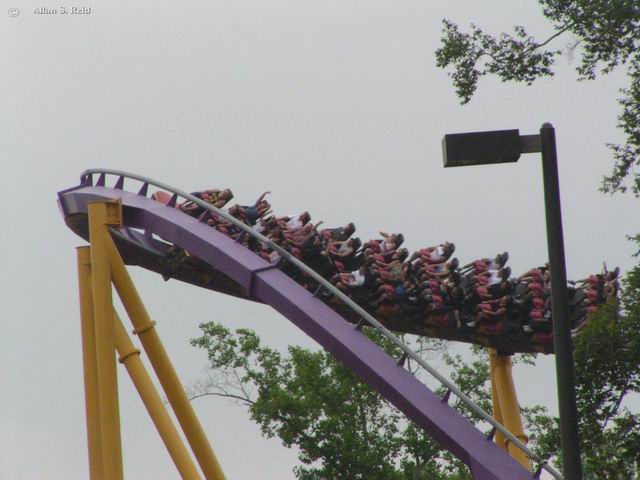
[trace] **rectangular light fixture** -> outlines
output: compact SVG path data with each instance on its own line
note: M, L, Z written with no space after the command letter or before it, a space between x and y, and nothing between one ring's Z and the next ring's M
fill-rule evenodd
M523 150L521 138L518 129L506 130L450 134L446 134L443 138L442 142L444 167L452 167L476 165L517 162Z

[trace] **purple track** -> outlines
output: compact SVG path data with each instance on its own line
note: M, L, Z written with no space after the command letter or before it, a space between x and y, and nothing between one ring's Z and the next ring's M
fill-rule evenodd
M59 203L67 225L81 237L88 239L87 216L87 202L120 199L123 205L123 221L125 228L113 235L126 264L141 266L156 271L161 271L160 263L161 251L167 244L155 238L157 237L186 249L220 273L220 279L231 280L228 286L215 289L268 304L292 322L357 374L368 384L428 433L444 448L450 451L468 466L475 480L530 480L533 476L464 417L458 413L336 312L272 265L223 234L174 208L168 207L143 196L116 188L81 185L59 193ZM198 283L184 274L181 280Z

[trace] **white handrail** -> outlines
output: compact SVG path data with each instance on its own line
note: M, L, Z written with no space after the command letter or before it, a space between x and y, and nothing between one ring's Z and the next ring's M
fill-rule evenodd
M562 475L539 456L532 451L505 427L485 411L455 385L433 368L399 338L395 335L354 301L316 272L290 253L246 224L227 213L192 195L163 183L138 175L111 169L87 169L81 175L81 182L85 182L87 177L94 174L114 175L139 181L162 189L184 198L212 212L238 227L270 248L278 252L282 257L315 280L325 289L337 297L348 307L384 335L407 355L439 381L443 385L454 394L473 412L491 425L513 444L541 466L557 480L563 480Z

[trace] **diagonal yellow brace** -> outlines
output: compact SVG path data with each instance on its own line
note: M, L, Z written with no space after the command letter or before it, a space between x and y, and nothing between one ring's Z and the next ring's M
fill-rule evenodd
M200 476L192 460L166 410L139 356L141 351L135 348L125 329L118 315L114 309L116 347L120 356L119 360L125 367L148 412L180 475L183 480L200 480Z
M173 409L190 446L207 480L225 480L224 474L205 434L174 368L162 344L152 321L128 273L120 255L113 241L109 238L107 244L112 281L139 338L166 395Z
M109 480L103 470L102 451L100 433L100 414L96 354L96 342L92 295L90 247L86 246L77 248L81 320L82 345L85 388L85 405L86 411L90 480ZM139 357L140 351L135 348L114 309L115 345L120 356L119 361L124 364L146 408L183 480L200 480L200 476L188 453Z

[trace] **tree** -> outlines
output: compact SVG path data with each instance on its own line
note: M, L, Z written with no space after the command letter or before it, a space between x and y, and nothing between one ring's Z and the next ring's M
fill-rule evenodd
M469 478L466 467L436 445L424 432L405 420L402 415L340 363L324 351L314 352L290 345L286 356L262 344L256 333L241 328L233 333L221 324L210 322L201 325L202 335L192 340L192 344L207 351L211 369L209 376L189 390L192 398L211 395L230 399L248 407L251 418L259 424L265 437L278 437L286 447L298 446L301 465L295 469L296 478L306 480L334 479L413 480L427 479L444 480L465 480ZM468 368L464 376L470 382L486 382L488 375L486 365L479 364ZM420 338L413 346L423 353L443 350L442 342ZM401 352L384 337L371 330L368 335L390 354L399 357ZM447 362L456 363L461 359L447 357ZM414 364L410 362L407 367L418 374Z
M618 101L622 109L618 119L618 127L624 132L626 139L624 144L609 144L614 160L614 166L610 175L604 178L601 189L606 193L625 192L630 187L633 194L640 197L640 172L634 171L634 167L640 165L640 3L636 0L538 0L543 9L543 15L552 23L555 33L543 41L536 40L521 26L515 26L513 35L504 33L497 37L491 36L472 24L469 33L462 32L456 24L445 19L441 46L436 52L436 66L448 69L458 96L463 104L469 102L477 88L479 78L488 75L495 75L503 81L523 82L528 85L540 78L553 75L553 66L563 50L546 48L557 38L564 35L572 35L573 41L568 53L580 56L577 68L578 80L593 80L600 74L606 74L618 68L625 68L629 82L626 88L621 89Z
M211 369L207 378L191 388L191 398L212 395L234 400L248 407L252 419L260 425L263 435L280 438L284 445L299 447L302 466L295 469L296 477L303 480L336 479L408 479L464 480L470 478L467 469L449 453L438 447L427 434L405 419L384 400L328 354L290 346L286 356L262 344L254 332L240 329L233 333L220 324L209 322L201 325L202 335L191 343L207 351ZM640 266L627 275L621 309L618 305L608 305L592 316L575 343L576 377L577 395L585 479L635 479L640 471L640 412L634 412L626 405L629 398L640 393ZM418 338L414 346L421 352L438 352L452 371L452 380L486 411L491 411L489 373L486 354L482 348L472 347L472 358L465 362L461 356L448 354L441 343ZM522 407L531 447L540 457L550 458L559 467L561 462L558 418L551 416L542 406ZM391 355L399 356L397 348L376 332L368 332L369 336ZM481 428L487 427L457 400L452 405ZM533 355L521 355L516 360L534 364ZM408 367L419 377L422 372L410 363Z

